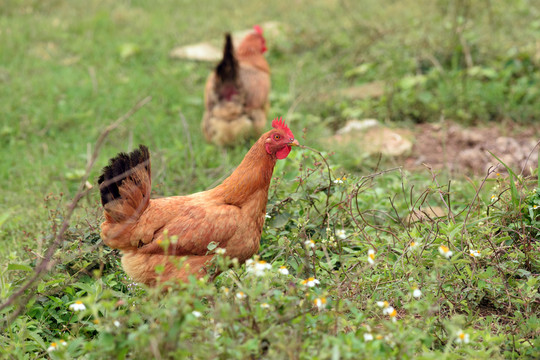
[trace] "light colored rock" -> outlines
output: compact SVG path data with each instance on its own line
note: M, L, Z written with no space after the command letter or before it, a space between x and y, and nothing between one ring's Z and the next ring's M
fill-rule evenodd
M413 144L411 140L412 134L409 130L403 129L390 129L381 125L375 119L367 119L362 121L357 120L349 122L345 127L341 129L331 138L334 147L340 147L349 149L353 149L360 152L375 154L380 153L387 156L397 156L408 155L412 150Z
M406 130L394 130L382 127L376 127L368 130L365 135L364 140L365 150L371 153L381 153L388 156L400 156L409 154L412 150L413 144L405 135L411 136Z
M374 127L380 125L380 123L375 119L368 119L358 120L354 119L348 121L345 126L337 131L337 134L341 135L357 131L364 131L372 127Z
M220 60L222 56L222 50L208 43L204 42L175 48L168 55L173 58L193 60L200 61L204 61L215 62Z

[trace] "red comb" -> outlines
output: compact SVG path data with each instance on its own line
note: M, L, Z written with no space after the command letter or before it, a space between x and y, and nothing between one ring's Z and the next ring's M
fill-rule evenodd
M263 34L263 32L262 28L258 25L254 25L253 30L254 28L255 32L261 35Z
M272 121L272 127L276 129L280 129L286 132L289 137L294 138L294 136L292 132L282 119L282 117L278 118L280 119L276 118Z

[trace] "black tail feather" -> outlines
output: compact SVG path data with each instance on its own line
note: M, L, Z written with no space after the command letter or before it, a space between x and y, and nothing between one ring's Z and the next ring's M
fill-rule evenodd
M146 171L150 174L150 156L148 148L144 145L140 145L139 148L128 154L126 153L120 153L115 157L110 160L109 165L103 168L102 173L98 179L102 205L104 205L112 201L121 197L119 189L124 179L128 178L136 166L140 164L144 164Z
M234 49L230 32L225 35L225 43L223 55L223 58L216 68L216 73L221 83L235 83L238 75L239 66L238 62L234 54Z

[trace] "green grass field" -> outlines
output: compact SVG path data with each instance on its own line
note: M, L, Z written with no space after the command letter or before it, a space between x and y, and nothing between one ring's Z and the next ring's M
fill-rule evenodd
M447 359L470 358L539 358L540 184L533 178L521 178L510 170L510 177L450 179L447 174L411 173L393 169L399 160L368 158L360 165L348 154L328 147L327 138L350 118L376 118L388 126L410 127L417 122L437 122L443 116L465 125L513 122L524 127L535 127L540 117L540 2L536 1L472 0L446 1L326 1L222 2L111 0L73 1L5 0L0 3L0 237L0 356L7 359L62 358L324 359L393 358ZM255 277L236 265L212 283L201 282L179 285L166 294L131 284L122 271L117 254L103 245L98 237L101 209L96 188L81 198L65 231L60 230L102 131L144 98L152 99L107 136L87 180L94 185L100 170L116 152L130 150L142 142L152 150L154 194L161 196L187 194L215 186L239 164L250 145L243 143L226 151L205 143L200 133L204 81L215 64L171 59L168 52L174 47L209 40L221 41L224 32L244 29L268 21L280 22L280 34L268 37L268 60L272 69L271 117L284 116L302 143L321 152L299 149L276 167L262 241L260 257L274 266L265 277ZM338 96L338 90L375 81L385 82L383 96L351 100ZM31 277L58 234L62 235L51 257L55 265L16 298L11 298ZM415 209L443 208L445 215L412 222L407 216ZM397 312L396 318L382 312L376 302L387 301ZM301 281L313 276L321 282L313 288L303 286ZM87 309L76 313L68 306L80 299ZM448 259L440 251L442 244L454 253ZM375 250L374 265L367 260L369 249ZM278 267L287 266L290 275L278 274ZM56 351L47 351L51 344L64 342ZM219 259L219 266L229 266L228 259ZM310 239L316 243L313 249L304 246ZM343 184L332 181L346 174Z

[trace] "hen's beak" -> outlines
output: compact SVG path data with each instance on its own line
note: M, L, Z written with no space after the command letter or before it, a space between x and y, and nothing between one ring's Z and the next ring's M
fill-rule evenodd
M295 139L287 145L291 146L300 146L299 142Z

